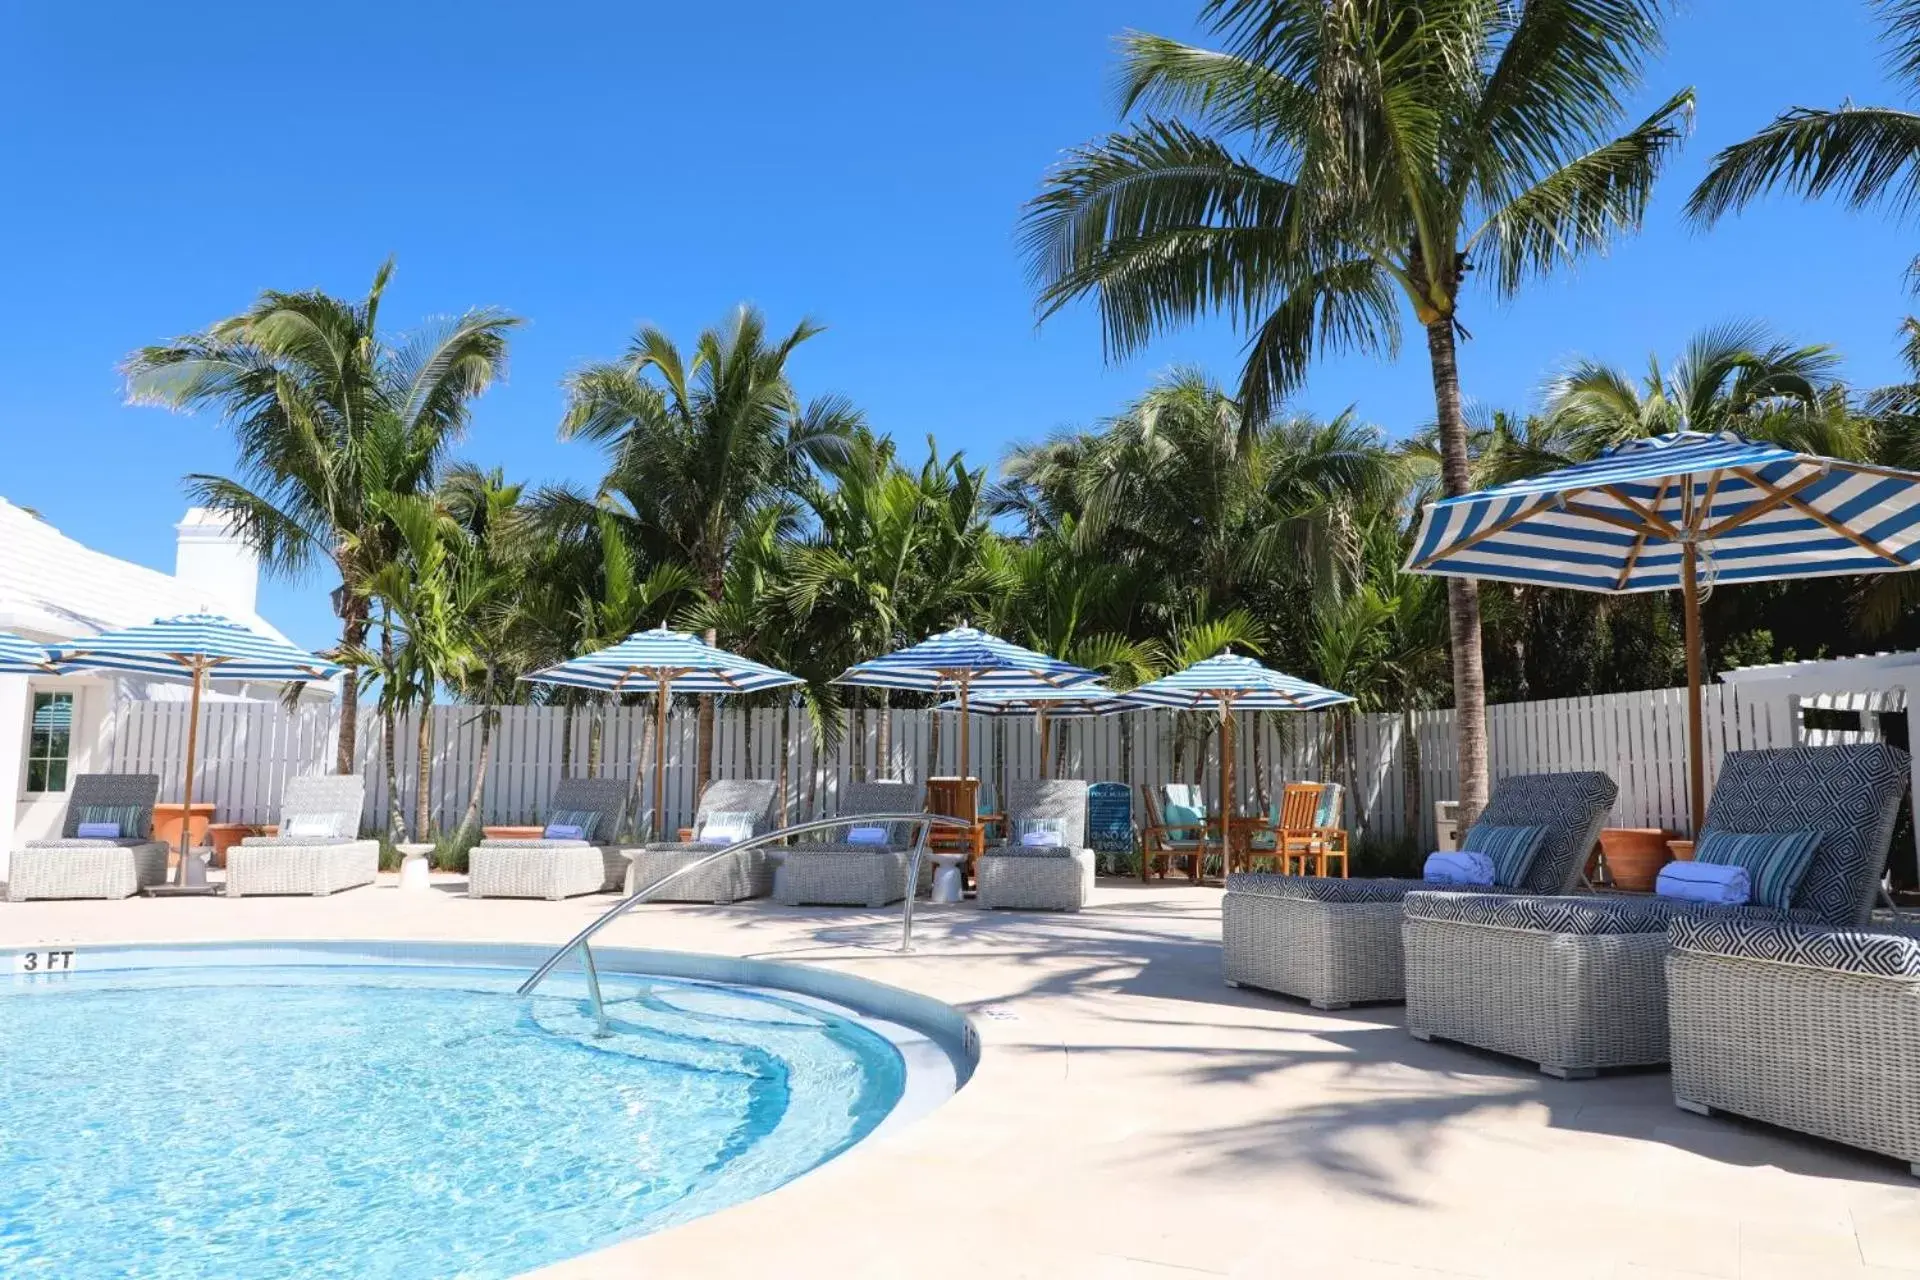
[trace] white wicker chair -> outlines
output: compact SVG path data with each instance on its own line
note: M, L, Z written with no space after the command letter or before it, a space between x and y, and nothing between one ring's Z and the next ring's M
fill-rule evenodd
M885 845L859 845L842 841L798 843L785 850L785 866L774 895L782 905L850 905L881 907L904 898L910 848L908 833L896 828ZM881 781L845 784L839 794L838 817L849 818L864 814L921 812L924 788L908 782ZM926 858L922 870L923 888L931 883L932 861Z
M1088 784L1074 780L1022 780L1009 786L1008 819L1013 828L1006 844L987 850L979 862L978 902L985 909L1078 911L1086 904L1094 884L1094 854L1084 846ZM1059 845L1034 847L1021 844L1017 832L1021 820L1034 818L1057 819L1063 824L1063 838Z
M764 849L747 849L729 859L713 861L698 871L672 879L655 900L722 904L766 896L772 892L773 870ZM695 832L715 813L750 813L754 816L752 832L757 836L773 831L777 784L771 780L712 780L704 792L692 826ZM713 855L717 850L715 845L687 842L652 842L623 851L631 863L625 878L625 891L628 895Z
M114 899L132 896L147 886L166 882L169 846L144 835L107 839L79 839L77 831L83 809L91 807L128 807L138 810L141 830L150 832L159 783L157 775L88 774L74 777L60 838L30 842L11 854L6 900L16 902L40 899Z
M595 832L604 843L543 839L484 841L470 851L468 897L563 898L620 889L624 883L629 861L617 842L631 784L621 779L566 778L556 785L548 811L594 811L601 816Z
M318 775L288 779L280 803L282 835L249 837L228 850L225 887L226 896L291 895L325 896L339 891L376 882L380 850L377 840L358 837L364 799L364 783L358 775ZM291 817L329 815L341 834L331 839L285 834Z

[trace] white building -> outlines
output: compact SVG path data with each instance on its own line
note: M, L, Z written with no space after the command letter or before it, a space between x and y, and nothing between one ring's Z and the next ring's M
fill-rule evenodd
M191 508L177 527L175 571L170 575L89 549L27 510L0 498L0 629L46 645L196 611L220 612L268 636L286 638L256 614L258 560L214 511ZM184 682L98 675L0 677L0 784L12 787L13 812L0 822L0 879L4 879L9 850L25 840L59 833L68 778L105 769L112 758L113 708L126 701L185 699L190 691ZM208 695L215 698L278 697L278 686L247 687L215 681ZM334 690L317 686L307 696L331 699Z

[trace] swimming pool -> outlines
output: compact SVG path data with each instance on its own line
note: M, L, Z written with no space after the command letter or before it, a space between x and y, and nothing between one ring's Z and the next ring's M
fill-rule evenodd
M0 982L0 1275L70 1280L131 1274L165 1280L264 1275L502 1278L718 1209L772 1189L949 1094L965 1073L965 1052L932 1034L769 982L783 966L755 966L739 981L741 962L598 951L613 1036L598 1040L577 979L558 974L530 1001L511 994L527 968L497 965L500 950L249 948L80 953L75 972Z

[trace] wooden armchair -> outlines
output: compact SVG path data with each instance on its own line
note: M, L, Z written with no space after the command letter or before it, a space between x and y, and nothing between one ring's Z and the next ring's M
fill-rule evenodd
M1199 881L1207 847L1205 815L1197 821L1182 821L1170 825L1162 819L1162 810L1152 787L1142 784L1140 788L1146 822L1142 830L1141 879L1148 882L1157 867L1162 877L1171 873L1174 858L1183 857L1188 861L1190 879Z
M1348 834L1341 825L1343 789L1338 783L1287 783L1284 788L1274 832L1274 850L1282 873L1316 876L1332 875L1331 864L1338 861L1340 877L1348 877Z
M968 856L966 871L969 880L977 881L977 863L985 848L985 826L982 822L979 807L980 779L971 777L939 777L927 779L925 810L931 814L957 818L972 825L969 830L935 827L929 832L928 845L930 850L946 852L965 852Z

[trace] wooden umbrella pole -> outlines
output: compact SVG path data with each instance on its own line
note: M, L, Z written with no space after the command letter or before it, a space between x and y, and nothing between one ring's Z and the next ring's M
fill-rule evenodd
M185 885L187 851L189 846L193 797L194 772L197 755L197 734L204 669L204 658L195 657L192 668L192 682L183 792L183 810L175 882L179 886Z
M1221 720L1221 791L1220 802L1223 881L1231 872L1232 834L1231 836L1233 765L1233 714L1230 695L1222 693L1220 702Z
M1050 722L1046 709L1042 705L1037 711L1039 725L1040 763L1039 775L1042 781L1051 779Z
M654 825L656 839L665 839L665 798L664 785L665 739L672 676L662 673L656 684L655 788Z
M1683 542L1682 580L1688 691L1688 755L1690 816L1693 834L1697 839L1704 817L1705 805L1702 698L1702 631L1697 573L1697 553L1693 541Z
M970 719L969 704L969 691L970 673L963 671L960 676L958 704L960 717L959 744L959 760L958 777L965 778L971 776L969 758L970 739L969 724Z

